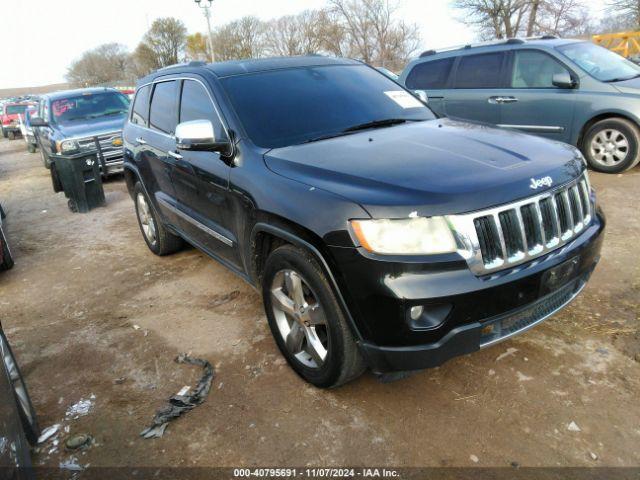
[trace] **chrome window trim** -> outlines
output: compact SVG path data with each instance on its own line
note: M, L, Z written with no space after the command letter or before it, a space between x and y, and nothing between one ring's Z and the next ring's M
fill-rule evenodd
M233 247L234 243L232 240L208 227L195 219L189 215L179 209L162 198L157 198L160 206L165 208L177 215L196 227L215 238L229 247Z
M587 229L593 220L595 207L590 198L588 214L584 216L583 221L576 224L571 220L571 228L565 232L560 232L560 224L558 214L554 215L553 222L557 226L558 236L551 239L543 238L543 244L534 246L528 245L523 234L524 253L506 259L506 249L502 248L502 258L498 258L489 264L485 263L483 259L478 236L474 223L475 219L492 216L496 221L501 245L503 247L503 234L499 221L499 214L504 211L515 210L520 224L520 229L524 232L520 210L523 206L532 204L538 208L541 201L550 197L553 209L557 210L555 195L560 192L566 206L569 210L569 215L573 220L570 203L565 192L584 181L589 195L592 191L587 174L582 174L578 178L557 187L521 200L491 208L466 214L452 215L446 217L453 231L459 246L458 252L467 262L472 272L478 276L487 275L523 264L555 251L571 242Z
M146 86L151 86L155 87L156 84L170 81L191 80L199 83L204 89L224 130L228 140L231 142L231 137L229 134L229 129L224 118L221 114L217 106L215 101L205 83L199 79L191 77L173 77L169 78L162 78L140 85L136 90L132 105L134 103L140 89ZM133 112L133 108L132 107L128 117L127 122L137 127L145 129L145 130L160 134L168 138L175 139L175 135L170 135L164 132L141 125L133 123L131 120ZM149 96L149 117L150 117L150 107L152 99L152 95ZM148 118L146 123L149 123L151 118ZM232 142L232 146L235 152L235 147ZM183 93L180 90L180 95Z

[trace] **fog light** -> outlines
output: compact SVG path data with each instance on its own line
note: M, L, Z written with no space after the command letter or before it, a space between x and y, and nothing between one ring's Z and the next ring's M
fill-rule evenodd
M415 306L410 309L410 316L413 321L418 320L422 315L424 311L424 307L422 306Z

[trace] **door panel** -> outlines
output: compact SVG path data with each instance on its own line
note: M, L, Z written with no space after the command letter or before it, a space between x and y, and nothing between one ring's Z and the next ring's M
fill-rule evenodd
M576 90L556 88L553 84L553 75L561 73L572 73L553 56L539 50L526 49L513 52L513 60L509 75L509 79L511 88L507 94L518 100L501 106L501 123L504 128L514 129L560 141L569 142L575 107Z

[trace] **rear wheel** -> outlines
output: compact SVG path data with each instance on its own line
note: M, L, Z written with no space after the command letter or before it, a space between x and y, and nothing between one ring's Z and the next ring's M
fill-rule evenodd
M619 173L632 168L637 165L640 160L640 132L634 124L622 118L610 118L598 122L591 127L585 135L583 143L583 152L588 163L593 169L604 173Z
M28 391L20 370L4 333L0 329L0 354L12 384L20 418L25 432L25 436L31 445L36 445L40 432L35 410L32 405Z
M137 219L144 239L149 249L156 255L162 256L177 252L183 247L183 242L182 238L171 233L161 222L152 206L142 185L138 182L134 188L134 197Z
M272 252L266 261L262 284L263 301L270 328L278 346L292 368L306 381L320 388L337 387L361 375L366 368L346 320L323 270L315 259L309 252L290 245L285 245Z

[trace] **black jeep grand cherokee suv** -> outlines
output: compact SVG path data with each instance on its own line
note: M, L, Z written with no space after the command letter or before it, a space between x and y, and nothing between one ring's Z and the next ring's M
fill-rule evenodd
M158 256L177 251L183 238L261 289L268 321L279 348L295 370L306 380L320 387L337 386L359 375L367 365L377 374L434 367L455 356L470 353L533 327L569 303L584 287L599 258L604 226L580 153L570 146L521 134L436 117L427 106L383 74L356 61L321 57L305 57L173 66L156 72L141 81L124 132L126 177L146 244Z

